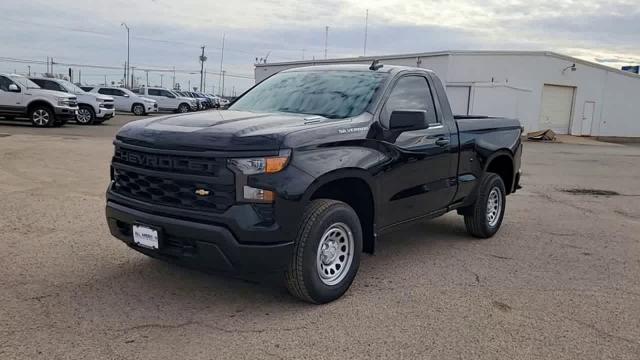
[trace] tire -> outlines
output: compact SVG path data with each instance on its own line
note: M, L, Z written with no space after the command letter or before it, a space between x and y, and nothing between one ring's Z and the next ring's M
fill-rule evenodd
M190 111L190 106L188 104L184 103L183 103L179 105L178 109L178 113L186 113Z
M37 105L30 110L29 114L32 124L37 127L52 127L55 123L55 116L52 109L46 106L41 105Z
M496 173L486 173L481 179L476 200L474 204L463 210L465 224L467 232L473 236L479 238L490 238L499 230L504 216L506 201L506 193L503 180Z
M96 117L95 112L91 106L84 105L80 105L76 118L76 122L81 125L90 125L95 123L96 119Z
M316 304L322 304L338 299L347 291L354 279L358 270L362 251L362 230L358 216L351 207L340 201L324 199L319 199L311 202L306 209L296 238L293 252L285 275L288 289L292 295L304 301Z
M137 116L142 116L146 115L145 109L143 105L141 104L134 104L132 107L132 113Z

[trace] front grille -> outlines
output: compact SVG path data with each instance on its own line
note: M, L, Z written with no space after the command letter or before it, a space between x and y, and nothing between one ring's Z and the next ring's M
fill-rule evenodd
M113 191L123 196L154 204L187 209L220 212L224 211L235 203L235 181L234 173L226 167L223 159L214 159L198 157L167 155L128 149L117 146L112 162L114 182Z
M108 109L112 109L114 108L114 104L112 103L104 103L100 106L102 106L102 108Z
M68 106L71 107L77 107L78 104L76 100L71 100L68 102Z

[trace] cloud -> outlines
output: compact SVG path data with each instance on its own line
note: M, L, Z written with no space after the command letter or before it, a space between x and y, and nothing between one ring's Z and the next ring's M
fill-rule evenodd
M3 46L3 56L44 60L48 55L60 62L100 64L121 66L126 58L126 33L120 24L125 21L132 29L132 64L139 67L156 68L172 67L197 73L199 47L206 43L209 60L206 65L211 73L219 71L222 41L222 35L226 34L224 62L227 74L252 75L254 58L269 55L269 61L286 61L324 57L324 27L330 26L328 55L332 57L359 56L363 54L364 14L369 9L368 55L462 49L505 50L550 50L615 66L638 62L640 51L637 46L637 36L640 32L640 10L635 1L621 0L604 3L596 1L550 0L529 1L513 0L462 0L453 2L441 0L369 0L365 2L357 0L238 0L223 3L204 0L119 0L80 2L73 0L23 0L3 2L0 6L0 22L4 25L0 36ZM87 69L83 70L86 81L102 81L105 74L114 79L120 76L120 69ZM231 88L245 89L253 84L250 79L228 77L225 82ZM199 74L178 73L177 78L182 84L199 82ZM24 65L0 63L0 71L25 70ZM151 83L159 83L160 73L150 72ZM209 74L209 85L218 85L217 75ZM164 85L172 74L164 74ZM40 72L45 66L33 66Z

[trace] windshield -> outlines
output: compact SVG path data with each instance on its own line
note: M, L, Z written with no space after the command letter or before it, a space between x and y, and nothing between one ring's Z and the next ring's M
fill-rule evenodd
M68 92L76 94L84 94L85 92L84 90L72 83L68 81L64 80L60 80L60 82L62 85Z
M39 89L41 87L29 79L25 77L16 75L11 75L13 76L9 76L12 80L18 83L27 88L35 89Z
M283 112L319 115L329 118L346 118L356 116L363 113L372 100L374 95L388 75L370 71L334 71L296 71L277 74L262 82L234 103L229 109L234 110L257 112Z

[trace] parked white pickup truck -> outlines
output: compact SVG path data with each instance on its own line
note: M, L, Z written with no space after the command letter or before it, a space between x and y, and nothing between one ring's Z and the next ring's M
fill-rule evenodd
M157 101L158 105L159 111L166 111L183 113L191 111L196 111L198 108L197 101L194 99L182 96L166 88L154 87L140 87L142 88L132 89L132 92Z
M11 120L18 118L29 118L34 126L40 127L59 126L65 124L68 120L75 119L78 110L77 97L66 92L47 90L41 88L35 83L23 76L14 74L0 74L0 115L6 119Z
M88 93L74 84L66 80L51 78L38 78L32 77L30 79L44 89L64 92L76 95L78 99L78 112L76 118L76 122L82 125L99 124L111 118L115 115L114 99L112 97L95 93Z
M144 115L158 111L158 105L156 101L139 95L134 93L130 90L125 88L111 87L101 87L95 87L89 92L110 96L114 98L116 111L122 111L131 112L138 116Z

